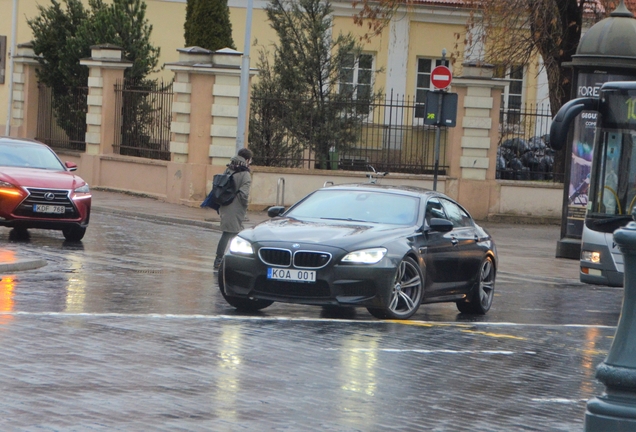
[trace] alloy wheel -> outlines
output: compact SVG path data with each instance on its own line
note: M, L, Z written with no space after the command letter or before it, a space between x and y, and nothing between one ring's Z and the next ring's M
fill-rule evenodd
M493 264L490 259L486 259L482 264L480 278L478 294L481 307L484 311L489 310L493 300L495 284L495 272Z
M415 262L411 258L406 258L399 263L388 309L396 316L403 317L411 316L419 307L421 301L422 291L422 276Z

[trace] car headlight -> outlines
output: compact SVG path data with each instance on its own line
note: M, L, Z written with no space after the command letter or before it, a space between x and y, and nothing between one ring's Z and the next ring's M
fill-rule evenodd
M0 181L0 193L6 194L9 195L22 195L22 194L19 188L12 184L8 182L2 181Z
M386 255L387 249L385 248L370 248L372 249L367 249L355 251L351 252L345 256L341 261L347 263L370 264L374 264L378 262Z
M582 251L581 254L581 259L582 261L586 261L597 264L600 264L601 260L600 252L590 251Z
M232 253L236 254L251 255L254 253L251 243L246 240L240 237L236 236L231 241L229 249Z
M76 189L75 188L75 193L89 193L90 191L89 185L88 184L84 184L84 185Z

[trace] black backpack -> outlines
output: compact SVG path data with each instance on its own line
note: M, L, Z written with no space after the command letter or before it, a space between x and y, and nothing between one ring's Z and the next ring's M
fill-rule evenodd
M209 207L217 211L221 206L225 206L231 203L236 196L236 189L232 174L218 174L213 176L213 186L211 191L200 206L203 207Z

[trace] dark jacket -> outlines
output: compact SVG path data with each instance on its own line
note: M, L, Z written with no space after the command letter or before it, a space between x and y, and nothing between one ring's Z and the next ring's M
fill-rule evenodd
M243 229L243 222L246 215L251 184L251 175L246 163L245 159L239 156L234 156L225 172L228 174L234 173L233 178L237 191L236 197L229 205L219 207L219 213L221 218L221 222L220 226L222 231L226 232L237 233Z

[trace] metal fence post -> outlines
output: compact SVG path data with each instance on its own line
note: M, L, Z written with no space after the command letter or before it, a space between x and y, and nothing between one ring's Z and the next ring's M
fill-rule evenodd
M624 285L624 296L622 310L614 339L606 359L597 368L596 378L606 386L606 390L604 394L589 401L585 418L585 432L624 431L636 431L636 222L630 222L627 226L616 230L614 234L614 240L623 254L625 274ZM636 219L636 208L631 215Z

